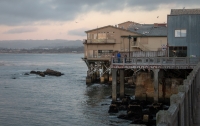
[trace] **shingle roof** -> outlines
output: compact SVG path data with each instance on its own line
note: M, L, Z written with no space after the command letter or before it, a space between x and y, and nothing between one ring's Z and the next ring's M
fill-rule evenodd
M192 14L200 14L200 9L171 9L171 15L179 15Z
M154 24L137 24L135 25L134 25L127 30L129 30L133 32L135 32L139 34L141 34L145 36L167 36L167 27L165 26L159 26L155 27Z

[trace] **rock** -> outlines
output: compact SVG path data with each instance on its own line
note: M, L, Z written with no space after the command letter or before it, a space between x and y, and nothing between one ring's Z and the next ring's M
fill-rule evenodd
M116 118L124 119L128 119L127 115L123 114L120 115Z
M45 77L45 75L55 76L59 76L64 75L63 73L49 69L46 69L48 70L41 72L43 71L31 71L30 74L35 74L39 75L43 77Z
M30 74L37 74L37 72L35 71L31 71Z
M105 104L101 104L101 106L107 105L111 105L106 103Z
M44 74L47 75L55 76L59 76L64 75L60 72L49 69L48 68L45 72L44 70Z
M24 75L29 75L29 73L25 73Z
M39 75L43 77L45 77L45 74L42 72L40 72Z
M118 113L119 110L118 109L116 104L111 104L109 108L108 114L109 113Z

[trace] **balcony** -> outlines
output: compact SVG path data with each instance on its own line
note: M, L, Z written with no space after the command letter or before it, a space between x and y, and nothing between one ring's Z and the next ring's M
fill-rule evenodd
M85 44L115 44L116 42L116 40L114 39L88 39L83 42Z

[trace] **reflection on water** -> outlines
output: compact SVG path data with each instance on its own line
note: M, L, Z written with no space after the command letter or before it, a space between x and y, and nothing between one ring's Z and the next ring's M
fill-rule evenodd
M85 95L89 96L88 97L87 102L86 100L87 104L88 105L89 105L93 107L94 106L95 106L101 102L102 102L102 100L109 96L111 91L111 86L100 84L93 84L95 85L91 85L87 87Z

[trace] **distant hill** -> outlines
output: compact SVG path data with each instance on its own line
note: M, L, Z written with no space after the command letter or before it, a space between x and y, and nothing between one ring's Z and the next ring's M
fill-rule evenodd
M70 48L74 47L76 47L74 48L83 46L83 42L80 40L4 40L0 41L0 48L4 48L19 49L26 49L43 48L54 48L59 47L57 48L66 47L72 47Z

